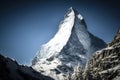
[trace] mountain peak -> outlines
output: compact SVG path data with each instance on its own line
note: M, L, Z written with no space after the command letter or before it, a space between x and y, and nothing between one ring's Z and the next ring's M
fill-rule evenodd
M77 10L76 10L72 7L71 6L68 10L68 11L72 11L76 14L79 14Z
M61 75L66 75L68 73L73 73L74 67L79 64L84 68L87 61L96 50L103 48L106 44L100 39L94 36L89 32L88 31L86 27L87 27L85 22L83 18L76 10L71 7L70 7L62 22L60 23L58 32L55 35L48 43L44 44L41 48L37 53L36 57L33 59L32 63L32 67L36 70L40 72L42 71L42 74L48 75L55 79L56 80L63 80L64 78L65 77ZM98 44L99 42L100 44L100 45Z
M70 7L69 10L73 10L74 11L73 7Z
M72 14L77 18L81 20L83 20L83 16L80 14L79 14L77 10L76 10L72 7L70 7L67 12L65 16L65 18L71 15Z

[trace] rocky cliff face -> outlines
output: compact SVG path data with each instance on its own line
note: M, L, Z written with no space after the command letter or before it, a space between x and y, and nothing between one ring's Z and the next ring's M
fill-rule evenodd
M85 79L89 79L89 80L93 79L97 79L98 80L98 79L103 80L111 80L115 78L116 78L116 76L120 75L119 72L120 74L120 44L118 47L118 45L113 48L113 47L106 48L101 51L96 53L90 61L88 62L87 66L86 70L87 69L85 73L87 73L87 75L85 75ZM89 78L88 76L89 74Z
M77 76L77 78L75 76L71 79L74 80L78 80L78 79L82 75L82 77L83 75L82 80L120 80L120 29L117 34L114 38L114 40L110 43L109 43L107 47L103 49L96 52L95 53L91 59L90 59L86 65L86 67L83 73L78 75L81 75L79 76ZM82 72L78 70L77 72Z
M30 67L25 66L21 65L20 65L15 61L7 57L5 57L1 55L0 56L0 80L54 80L52 78L45 76L37 72Z

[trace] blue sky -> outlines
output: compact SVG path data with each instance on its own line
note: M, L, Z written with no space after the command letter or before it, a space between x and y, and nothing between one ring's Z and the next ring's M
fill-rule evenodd
M60 21L64 19L63 18L68 9L72 6L75 9L83 16L85 20L89 31L96 36L100 37L102 39L107 43L111 41L116 33L120 25L120 8L119 1L115 0L109 0L111 1L105 0L57 0L39 0L41 1L36 0L32 1L33 0L28 1L20 0L19 1L13 0L3 1L1 0L0 3L0 54L16 59L20 64L29 64L36 54L36 53L40 48L41 45L44 44L50 40L54 35L57 31Z

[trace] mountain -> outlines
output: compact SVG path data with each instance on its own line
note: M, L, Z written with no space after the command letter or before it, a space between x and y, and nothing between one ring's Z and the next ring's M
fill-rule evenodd
M5 57L1 55L0 56L0 80L54 80L52 78L45 76L37 72L33 69L31 68L33 67L22 66L24 65L19 65L16 61L11 59L7 57Z
M96 51L94 55L92 57L88 62L86 65L86 67L83 71L82 68L79 66L77 66L76 70L75 68L76 72L75 70L74 73L71 79L67 79L70 80L120 80L120 28L117 34L114 38L114 40L110 43L109 43L107 47L102 49L103 50Z
M47 75L57 80L63 80L66 76L68 74L72 74L76 65L80 64L83 68L85 67L86 63L90 58L92 54L96 51L105 47L106 45L106 43L102 40L90 33L87 29L86 23L85 22L83 18L76 10L71 7L68 11L64 17L64 20L60 22L59 28L57 32L53 38L47 43L41 46L40 50L38 51L36 56L35 57L32 62L32 67L36 70L40 72L45 75Z

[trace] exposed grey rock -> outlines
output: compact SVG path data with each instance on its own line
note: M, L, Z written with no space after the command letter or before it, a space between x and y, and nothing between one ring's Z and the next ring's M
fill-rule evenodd
M83 72L84 80L92 80L90 79L95 80L119 80L120 78L120 29L112 42L107 45L109 46L101 50L96 52L93 56L88 62L87 67L85 69L84 74Z

